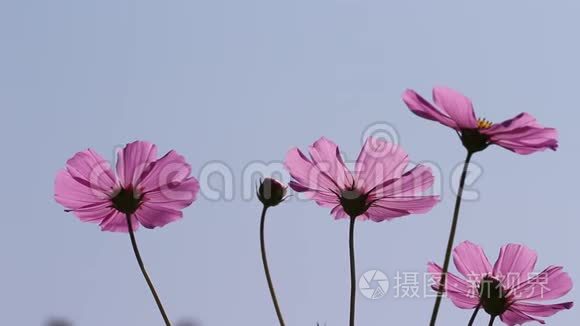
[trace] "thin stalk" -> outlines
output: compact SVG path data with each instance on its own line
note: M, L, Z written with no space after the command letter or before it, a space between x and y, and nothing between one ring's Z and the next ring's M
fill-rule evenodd
M469 151L465 160L458 191L455 206L454 213L445 256L441 279L441 283L438 290L438 293L431 317L430 326L435 326L443 295L445 289L445 285L453 247L455 237L456 233L463 192L467 174L469 164L471 160L473 153Z
M148 275L143 262L138 248L133 229L132 225L131 214L126 214L129 233L134 253L141 271L144 277L155 300L161 314L166 325L167 326L171 326L171 324L157 293L151 280Z
M355 326L355 310L356 288L356 278L355 263L354 240L354 228L356 217L350 217L349 238L349 246L350 268L350 279L351 283L350 300L350 313L349 326Z
M260 234L261 252L263 265L268 285L271 296L275 309L280 325L283 326L285 325L282 315L275 292L268 265L265 245L264 230L266 213L269 206L264 205L261 216L260 229Z
M475 309L473 315L472 315L468 324L468 326L472 326L475 321L479 311L481 307L481 305L478 305Z

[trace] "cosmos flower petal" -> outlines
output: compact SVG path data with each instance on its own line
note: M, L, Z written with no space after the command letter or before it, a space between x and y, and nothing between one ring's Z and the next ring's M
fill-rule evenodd
M556 150L558 146L557 136L558 137L557 130L552 128L541 128L524 127L516 131L518 133L510 133L494 135L490 140L492 142L499 145L511 143L522 146L527 146L532 148L537 147L545 147L537 149L538 150L548 149Z
M80 182L88 181L88 185L92 188L107 193L116 185L116 180L114 174L111 169L110 164L97 153L91 149L89 149L75 154L72 158L67 161L66 168L67 172L76 180Z
M519 311L531 316L538 317L550 317L559 312L563 310L569 310L574 306L573 302L564 302L566 303L550 304L544 304L522 303L514 303L509 309Z
M336 219L340 219L347 218L348 216L341 205L340 204L336 205L336 203L334 207L331 211L331 216L332 214L335 218Z
M199 183L195 178L190 177L178 183L166 185L159 188L153 191L148 192L143 195L143 200L148 203L174 209L182 209L191 205L195 201L200 188Z
M326 207L333 207L340 202L337 196L333 194L330 194L325 192L313 191L314 192L310 192L306 193L306 196L310 199L314 200L319 206Z
M105 201L100 203L87 205L83 207L78 208L72 211L74 215L75 215L83 222L97 223L101 223L106 217L111 215L116 211L111 205L109 201Z
M54 190L55 196L55 200L66 208L72 210L87 206L93 204L98 204L109 199L114 190L116 183L115 177L110 167L109 163L92 150L88 150L77 153L67 161L66 169L59 171L55 180Z
M518 154L523 155L527 155L546 150L546 149L557 150L558 146L558 141L556 140L557 134L555 128L550 130L544 130L538 131L534 137L529 137L524 139L504 140L497 140L493 142L495 144Z
M445 292L451 300L458 308L465 309L473 309L477 307L479 303L478 291L475 283L470 283L460 278L452 273L447 273ZM431 286L434 291L438 291L443 273L443 269L435 263L428 263L428 270L436 284Z
M157 191L180 183L189 177L191 173L191 166L186 162L184 157L172 150L159 159L151 162L149 166L138 178L135 182L136 188L143 192Z
M397 179L401 177L409 162L408 156L403 149L395 144L387 142L381 139L368 137L357 159L355 167L355 183L360 190L366 193L390 180Z
M482 248L476 244L466 241L460 244L454 249L453 254L454 263L458 271L465 277L470 280L480 281L483 277L492 273L492 267Z
M88 180L76 178L76 179L66 170L59 171L55 180L55 185L54 190L55 196L55 200L69 210L74 210L88 205L104 203L108 201L110 197L108 194L97 188L92 186Z
M435 107L413 90L407 89L403 94L403 100L410 110L417 115L423 118L434 121L438 122L444 125L454 129L459 129L456 122L452 119L451 119L447 113L441 111Z
M289 185L294 191L299 192L304 194L306 198L313 200L320 206L324 207L333 208L339 203L339 199L337 195L333 193L326 191L321 191L313 189L308 188L294 181L290 181Z
M522 325L528 322L537 322L541 324L545 324L545 321L533 317L528 315L521 311L514 309L509 309L503 313L500 317L501 321L507 325L510 326Z
M105 216L99 225L101 226L101 230L103 231L118 232L127 233L128 231L127 219L126 215L114 209L109 215ZM131 216L131 220L133 231L137 231L139 224L135 216Z
M531 114L523 112L511 119L509 119L499 124L495 124L490 128L485 130L485 133L491 136L496 135L504 135L513 133L517 131L522 128L543 128Z
M199 188L199 182L194 178L189 176L191 172L191 167L185 160L183 156L174 151L170 151L160 159L151 163L150 166L139 179L136 187L143 193L143 200L149 203L175 209L181 209L191 205L196 198Z
M309 152L313 163L323 172L335 181L340 187L345 187L353 184L353 177L346 167L340 154L338 146L334 143L323 136L311 146Z
M315 163L309 160L299 149L295 148L289 151L286 157L284 164L295 182L291 183L290 185L294 190L299 192L304 191L320 191L329 194L336 193L337 195L340 191L338 184L327 174L320 169Z
M368 218L368 219L372 220L376 222L381 222L387 220L389 220L400 217L410 215L411 213L410 211L403 209L395 208L393 207L383 206L379 204L372 204L368 209L365 214Z
M113 172L111 169L110 164L97 153L90 149L77 153L66 162L66 172L76 181L94 191L109 194L111 190L116 186L116 180Z
M507 244L501 248L498 258L494 266L493 275L500 280L503 286L507 288L511 288L527 279L534 270L537 260L537 254L532 250L523 245L515 244Z
M116 167L118 176L123 187L128 188L133 185L136 185L138 181L147 170L150 164L155 160L157 153L157 148L154 144L144 141L136 141L126 145L118 154L118 159Z
M431 188L434 182L434 177L431 168L423 165L418 165L402 175L402 177L398 179L392 179L385 182L378 186L371 192L368 194L373 198L384 197L415 196L422 194L426 191Z
M448 87L435 87L433 90L433 98L436 105L447 113L452 120L454 121L459 129L476 129L478 125L471 100L460 93Z
M567 294L572 289L573 285L571 278L560 266L550 266L539 274L531 278L512 288L511 292L514 296L515 300L519 301L522 300L541 301L557 299Z
M158 205L152 204L147 203L149 202L144 202L135 213L134 215L139 222L146 228L151 229L164 226L169 223L180 219L183 215L182 211Z
M406 213L403 215L414 214L420 214L429 212L439 201L438 196L407 196L403 197L385 197L380 199L372 203L370 207L378 206L383 208L387 207L392 210L397 210Z
M517 116L500 124L497 124L488 129L482 131L482 133L488 136L491 142L519 154L530 154L538 151L542 151L547 149L556 150L558 147L558 133L556 129L552 128L547 128L540 125L533 116L527 113L522 113Z

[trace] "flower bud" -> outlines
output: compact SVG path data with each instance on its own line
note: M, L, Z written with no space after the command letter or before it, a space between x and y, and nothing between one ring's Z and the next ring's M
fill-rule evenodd
M257 194L258 199L267 207L276 206L286 199L285 198L287 191L287 187L280 182L271 178L267 178L262 180L258 189Z

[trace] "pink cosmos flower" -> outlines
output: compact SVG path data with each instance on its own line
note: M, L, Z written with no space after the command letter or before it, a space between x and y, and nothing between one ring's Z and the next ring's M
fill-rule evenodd
M452 89L444 87L434 87L433 92L434 106L413 90L406 90L403 95L403 100L412 112L421 117L438 122L456 130L459 134L465 147L471 152L477 152L486 148L491 144L495 144L519 154L529 154L547 149L556 150L558 146L557 133L555 129L542 127L533 116L527 113L521 113L514 118L498 124L494 124L484 119L476 118L472 103L467 97Z
M438 196L423 195L432 185L434 181L430 168L420 164L406 172L409 161L408 156L399 146L374 138L367 139L358 157L354 174L347 169L341 157L338 146L326 138L321 138L310 147L310 160L297 147L288 152L285 162L285 166L294 180L288 184L296 192L304 192L320 206L331 208L331 213L337 218L356 217L361 220L370 219L377 222L411 214L428 212L438 201Z
M103 231L128 232L127 214L131 216L133 230L137 229L140 224L147 228L161 227L182 217L182 209L190 205L195 199L199 189L199 185L196 179L190 176L191 168L182 156L172 150L157 160L157 147L153 144L143 141L137 141L127 145L119 152L115 175L109 163L91 149L80 152L67 161L66 168L58 173L55 184L55 200L72 212L83 222L99 223Z
M297 192L303 192L321 206L331 208L331 212L337 219L350 218L349 235L350 279L350 309L349 326L355 326L356 279L354 241L354 228L356 220L371 220L378 222L415 213L426 213L438 202L438 196L423 195L432 186L434 179L430 169L423 165L418 165L407 171L409 160L407 155L399 146L371 137L366 140L356 162L354 172L350 172L344 164L337 145L325 138L321 138L309 148L310 160L297 147L288 152L285 162L285 166L293 179L288 185Z
M536 275L532 275L538 258L534 251L522 245L516 244L508 244L501 248L498 259L494 266L491 265L482 248L470 242L463 242L454 249L453 257L456 268L465 278L465 280L449 272L445 288L445 292L455 305L462 309L483 309L493 317L499 316L506 325L512 326L534 321L544 324L540 317L549 317L562 310L572 308L573 302L553 304L539 304L534 302L557 299L567 294L572 288L572 281L567 273L563 272L563 268L558 266L551 266ZM435 282L439 283L442 275L442 268L434 263L429 263L429 271L434 277ZM440 285L434 285L432 289L437 290Z

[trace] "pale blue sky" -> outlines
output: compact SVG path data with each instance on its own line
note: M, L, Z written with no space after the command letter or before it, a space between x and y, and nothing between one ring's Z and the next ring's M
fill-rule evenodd
M185 218L162 229L137 232L143 257L173 320L196 318L204 325L275 325L276 321L261 267L258 238L259 206L256 201L243 201L240 193L243 168L254 161L281 161L291 146L305 147L323 134L336 141L350 158L357 156L363 130L380 120L393 124L412 160L436 162L443 172L442 202L430 213L382 223L358 223L356 232L359 273L376 268L392 276L398 271L424 272L428 260L442 261L454 198L450 189L450 173L463 158L463 151L453 131L411 115L399 97L408 86L428 95L433 84L449 85L471 96L480 115L497 122L527 110L544 124L560 129L561 150L524 157L495 147L475 157L484 174L473 186L481 195L478 201L465 203L457 239L482 243L492 260L505 242L523 242L539 252L539 269L551 264L564 265L577 283L580 279L577 194L579 145L577 103L580 49L578 42L580 4L576 1L395 1L317 0L282 1L264 0L228 1L71 1L0 1L0 139L4 157L1 164L3 223L0 232L0 325L39 325L49 316L63 316L82 326L123 325L161 325L160 317L135 262L127 234L102 233L95 225L81 223L52 200L54 175L75 152L90 146L111 159L114 147L137 138L156 142L162 151L175 149L187 157L197 176L209 162L219 161L230 167L236 181L233 201L213 201L202 197L184 212ZM309 202L291 202L271 210L267 226L271 270L288 325L314 325L318 320L331 326L346 324L348 316L347 222L333 220L327 210ZM391 293L376 302L358 296L358 325L427 325L433 299L395 299ZM441 325L466 324L470 314L445 301L440 315ZM548 320L550 325L569 326L578 320L580 313L576 308ZM566 299L579 298L575 290Z

